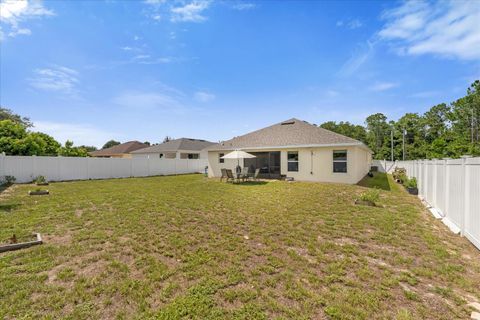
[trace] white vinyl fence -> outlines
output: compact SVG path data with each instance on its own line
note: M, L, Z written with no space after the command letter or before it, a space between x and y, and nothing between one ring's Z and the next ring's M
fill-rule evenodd
M396 166L405 168L409 178L416 177L419 191L419 197L425 201L433 209L433 213L441 219L454 232L459 232L470 240L474 245L480 249L480 157L464 157L460 159L422 160L389 162L380 160L374 161L374 165L379 166L379 171L387 172L391 172Z
M0 179L4 176L14 176L17 183L25 183L30 182L36 177L40 175L44 176L48 181L58 181L100 179L135 177L141 177L161 175L170 175L192 173L203 173L207 164L207 159L171 159L149 158L102 158L80 157L55 157L33 156L5 156L0 154Z

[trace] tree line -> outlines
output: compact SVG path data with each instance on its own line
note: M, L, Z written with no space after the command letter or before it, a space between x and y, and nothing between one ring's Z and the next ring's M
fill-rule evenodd
M79 157L87 157L89 152L98 150L95 146L89 146L83 145L75 147L73 141L67 140L64 145L55 140L52 136L41 132L35 132L31 130L33 124L29 118L18 115L8 108L0 107L0 153L4 153L7 155L14 155L29 156L33 155L40 156L56 156ZM106 149L122 143L112 139L106 142L101 149ZM167 135L162 142L167 142L174 139ZM145 144L150 145L150 142L146 141Z
M450 103L443 103L433 106L425 114L407 113L396 121L388 120L387 116L381 113L372 114L366 118L365 125L357 125L347 122L337 122L331 121L323 123L320 127L345 135L363 142L373 151L375 159L391 159L392 155L391 148L393 142L393 159L402 159L404 155L406 160L430 158L457 158L464 155L480 156L480 81L476 80L467 89L466 95ZM0 153L4 152L8 155L71 156L86 156L90 152L98 149L93 146L74 146L73 141L67 141L63 146L52 137L44 133L31 131L32 123L29 118L14 114L11 110L0 107ZM109 140L101 149L120 144L117 140ZM163 142L171 141L172 137L166 136Z
M467 90L466 95L450 103L441 103L432 107L424 114L412 113L407 113L396 121L390 120L382 113L372 114L365 119L365 126L352 124L348 122L338 122L331 121L323 123L320 127L339 133L364 142L374 153L374 159L392 159L391 145L393 141L393 157L397 160L403 159L403 140L405 151L405 159L459 158L464 155L480 156L480 81L476 79Z

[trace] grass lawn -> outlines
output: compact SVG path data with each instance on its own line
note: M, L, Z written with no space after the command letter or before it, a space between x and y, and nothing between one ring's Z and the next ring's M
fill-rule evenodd
M364 180L363 185L389 186L381 192L380 207L357 206L352 203L367 187L336 184L272 182L229 185L197 175L51 183L49 196L27 196L30 185L16 185L0 193L0 240L9 239L14 232L19 237L38 231L44 236L45 245L0 254L0 319L59 318L82 319L116 318L197 319L445 319L469 318L471 311L465 303L480 299L480 252L466 240L450 233L443 224L432 217L414 196L410 196L384 175L379 174L370 181Z

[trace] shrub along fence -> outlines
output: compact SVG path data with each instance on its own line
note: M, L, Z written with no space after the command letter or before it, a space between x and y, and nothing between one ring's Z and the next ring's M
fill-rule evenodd
M396 161L392 167L392 162L384 161L377 161L373 164L379 166L379 171L387 172L397 166L406 168L408 178L415 177L418 181L419 197L425 201L431 207L434 214L439 218L453 231L457 233L459 232L470 240L474 245L480 249L480 157L466 157L459 159L443 159L404 161Z
M103 158L81 157L58 157L36 156L5 156L0 154L0 179L6 176L15 176L16 182L23 183L31 182L34 178L40 175L45 177L48 181L59 181L101 179L135 177L141 177L161 175L169 175L204 172L207 161L206 159L172 159L148 158Z

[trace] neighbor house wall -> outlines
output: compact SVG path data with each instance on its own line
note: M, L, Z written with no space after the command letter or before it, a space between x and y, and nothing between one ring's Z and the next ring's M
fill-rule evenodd
M133 153L131 154L133 158L159 158L160 153L175 153L174 151L164 151L166 152L146 153ZM202 159L206 159L207 157L207 153L206 151L194 150L177 150L176 155L176 159L180 159L180 154L183 153L198 153L201 160ZM194 159L189 159L192 160L196 160Z
M316 181L355 184L367 174L371 165L371 153L364 148L353 146L348 147L333 147L311 148L292 148L279 150L275 149L250 150L246 149L243 151L250 152L257 152L280 151L281 169L281 174L299 181ZM234 170L237 164L237 160L229 159L225 159L225 163L219 163L219 153L228 153L232 150L222 151L223 152L211 151L208 153L209 173L209 177L221 177L221 168L225 168ZM347 173L333 173L333 150L347 150ZM298 151L299 155L299 172L288 172L287 157L288 151ZM240 165L243 165L243 161L240 161Z

